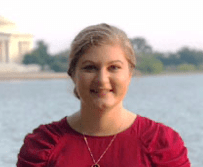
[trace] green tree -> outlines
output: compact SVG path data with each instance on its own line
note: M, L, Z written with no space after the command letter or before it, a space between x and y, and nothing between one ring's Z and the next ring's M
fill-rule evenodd
M66 72L68 68L68 64L67 63L63 63L58 61L54 61L56 62L53 62L50 66L51 69L56 72Z
M52 57L52 60L49 64L51 69L55 71L56 72L66 72L68 68L68 61L69 53L70 53L69 49L66 50L57 54Z
M140 53L152 53L152 48L143 37L140 37L136 38L130 39L131 42L135 51L137 54Z
M169 55L167 59L166 59L168 64L166 65L177 65L181 64L181 59L180 59L178 54L174 53L169 53Z
M181 61L179 57L176 53L168 53L162 54L164 53L155 52L154 54L156 58L156 59L160 60L163 64L165 66L176 66L182 63L181 62Z
M192 64L196 66L197 66L203 63L203 52L201 51L196 50L192 49L189 49L188 47L184 47L180 49L177 53L180 57L181 63Z
M177 70L180 71L184 72L191 71L195 71L196 69L195 65L189 64L182 64L178 66L177 65Z
M49 64L50 58L50 54L49 56L47 49L48 51L48 46L42 41L38 41L37 44L37 48L30 53L25 55L23 60L23 64L37 64L41 66L42 70L44 69L44 66Z
M203 71L203 64L201 64L198 66L198 70Z
M27 54L24 56L23 63L23 64L27 64L25 65L30 64L38 64L39 61L37 56L33 55L33 53L29 53L31 54Z
M141 58L137 65L137 69L143 73L154 74L152 73L156 74L159 73L163 71L163 65L161 61L155 58L155 56L148 54L143 54L141 57Z
M34 53L38 58L39 62L38 62L40 66L41 64L42 69L44 69L44 66L48 64L50 57L50 56L47 51L47 47L48 48L46 44L42 41L38 41L37 43L38 47L37 48L34 52Z

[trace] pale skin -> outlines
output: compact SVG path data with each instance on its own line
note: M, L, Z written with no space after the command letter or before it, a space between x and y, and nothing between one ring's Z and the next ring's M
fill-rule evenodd
M127 92L128 88L132 75L132 71L129 67L129 63L126 58L126 56L122 49L119 45L104 45L102 46L95 46L89 49L79 60L77 64L73 80L76 86L76 89L80 97L81 105L80 110L67 118L69 125L76 131L82 134L93 136L109 136L117 134L129 128L134 122L137 116L137 115L127 110L123 106L123 100Z

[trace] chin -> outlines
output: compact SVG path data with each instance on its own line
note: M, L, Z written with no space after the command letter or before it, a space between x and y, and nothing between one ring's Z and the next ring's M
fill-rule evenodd
M96 101L91 104L95 105L93 106L99 110L104 110L102 111L106 110L109 110L113 108L119 104L114 102L110 103L109 104L110 101L109 100L106 102L100 102Z
M95 109L96 107L97 109L102 111L107 110L113 107L111 105L101 104L97 105L99 104L95 105Z

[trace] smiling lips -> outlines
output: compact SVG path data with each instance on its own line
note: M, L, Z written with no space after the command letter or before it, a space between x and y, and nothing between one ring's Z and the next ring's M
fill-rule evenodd
M110 89L92 89L90 90L92 94L93 93L101 96L108 94L107 93L114 91Z

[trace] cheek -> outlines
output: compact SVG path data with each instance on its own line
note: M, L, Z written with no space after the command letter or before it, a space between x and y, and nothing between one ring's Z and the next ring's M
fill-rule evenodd
M87 74L79 74L77 77L77 83L76 83L78 87L82 88L80 89L86 88L90 85L91 81L91 76Z
M126 77L126 75L120 75L114 79L115 82L114 86L115 84L116 91L120 93L121 94L126 93L127 90L130 82L130 77Z

